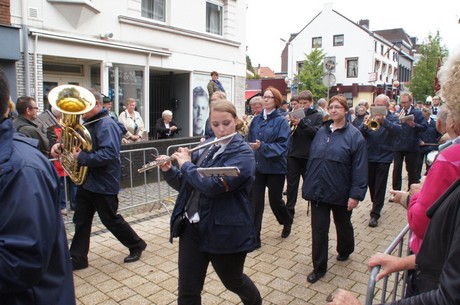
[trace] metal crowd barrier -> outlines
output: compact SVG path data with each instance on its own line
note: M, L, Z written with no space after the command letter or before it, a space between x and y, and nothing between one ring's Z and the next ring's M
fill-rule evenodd
M381 266L374 266L371 271L367 291L365 305L372 305L379 291L381 294L379 303L385 303L390 301L394 301L397 299L404 298L408 277L407 270L390 274L379 281L379 287L376 287L377 283L376 278L380 270ZM406 255L410 255L409 243L409 239L411 231L407 224L393 241L387 248L384 253L402 257L405 247L406 249ZM393 285L392 289L388 289L389 285ZM389 280L392 275L393 279Z

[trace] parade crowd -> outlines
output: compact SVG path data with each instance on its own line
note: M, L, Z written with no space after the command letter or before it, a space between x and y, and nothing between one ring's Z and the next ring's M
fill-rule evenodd
M348 261L355 251L355 235L351 215L369 191L372 204L368 220L369 231L378 226L386 198L407 208L407 220L412 232L410 243L411 255L401 258L380 254L370 257L369 267L382 265L378 279L393 272L406 269L412 270L405 298L388 304L460 304L459 222L460 128L460 53L444 62L440 73L441 91L421 102L415 101L410 92L401 92L398 103L382 93L371 101L361 100L354 109L343 94L315 101L312 92L305 90L285 102L280 91L271 86L249 101L252 113L240 119L232 102L228 101L217 72L213 70L209 84L208 119L200 125L201 149L180 148L171 156L159 155L157 159L165 181L178 192L170 222L170 243L178 238L178 304L200 304L209 263L227 289L238 295L243 304L263 304L263 295L244 270L247 254L264 246L263 221L266 200L280 227L280 235L287 243L295 221L298 193L308 203L311 216L311 272L304 277L312 285L328 273L329 231L332 216L337 236L335 260ZM134 99L127 99L125 110L117 115L111 109L110 101L93 89L94 107L81 115L92 142L90 150L76 148L68 152L79 166L88 169L86 180L69 186L75 232L69 250L61 214L67 213L63 192L66 172L58 160L66 152L60 140L64 131L58 125L41 124L36 101L30 97L20 97L15 105L18 116L13 120L9 88L4 72L0 72L0 188L2 224L0 230L0 303L11 304L76 304L72 271L90 267L88 256L93 217L97 211L103 225L128 249L123 263L137 262L148 245L117 212L121 173L120 149L122 144L140 141L146 137L143 123ZM156 123L158 139L173 138L181 129L173 119L173 113L166 109ZM339 289L324 303L331 304L360 304L353 294ZM62 114L55 109L50 113L58 121ZM407 172L408 184L403 186L403 167ZM391 189L387 190L390 167L392 171ZM26 186L36 186L29 193L20 190Z

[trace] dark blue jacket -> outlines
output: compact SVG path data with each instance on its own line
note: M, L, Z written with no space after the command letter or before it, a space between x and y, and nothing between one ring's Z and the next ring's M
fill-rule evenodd
M259 149L254 151L256 163L256 172L263 174L287 174L287 152L290 135L290 128L286 118L282 115L277 108L268 115L266 121L263 116L263 113L254 117L251 123L249 131L248 140L250 142L260 141L261 145Z
M426 121L421 111L412 107L411 107L408 115L414 115L415 127L410 127L407 123L400 124L398 128L399 136L395 141L393 147L394 151L399 152L417 152L419 149L420 134L426 130L427 126ZM403 109L400 110L403 111Z
M400 130L399 125L399 118L390 112L388 111L383 123L378 130L374 131L368 128L366 130L363 123L358 128L362 133L365 139L366 139L368 156L368 162L383 163L392 163L394 154L393 149L394 141L398 138Z
M367 167L367 156L366 143L360 131L347 121L345 126L332 132L329 124L325 124L317 133L310 148L310 158L307 166L306 177L302 189L303 198L307 200L313 200L338 205L347 206L349 197L355 199L362 201L366 195L368 174Z
M107 111L104 107L100 112L86 122L85 125L91 135L92 141L92 150L89 152L82 151L79 155L78 160L79 165L89 167L87 180L82 186L85 190L101 194L114 195L118 194L120 186L121 170L120 151L122 135L122 131L118 124L109 116Z
M438 139L440 135L437 131L436 126L436 121L432 119L431 118L430 122L427 122L427 126L428 126L426 130L420 134L420 140L424 142L425 143L436 144L438 143ZM425 154L430 152L431 151L437 150L437 146L435 145L422 145L421 144L419 153L423 153Z
M38 141L15 133L11 120L7 119L0 123L0 265L0 304L16 305L43 304L75 304L74 285L70 257L66 235L60 210L60 191L59 178L52 163L37 149Z
M207 167L228 167L235 166L239 168L241 174L236 177L225 177L225 184L217 177L202 177L197 171L197 166L191 162L185 162L180 170L174 167L163 174L167 183L179 192L171 218L171 228L177 217L184 214L186 203L192 189L201 192L199 203L200 207L199 212L200 220L197 224L200 236L200 250L206 252L217 254L223 254L252 251L256 245L255 229L252 218L252 210L248 195L255 173L254 155L252 150L238 133L231 141L223 152L208 162ZM192 154L192 161L196 162L199 157L199 152ZM172 243L172 233L170 239Z

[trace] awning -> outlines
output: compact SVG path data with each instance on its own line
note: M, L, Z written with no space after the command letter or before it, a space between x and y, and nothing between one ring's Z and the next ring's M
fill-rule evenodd
M260 90L246 90L245 93L245 99L248 100L255 96L255 95L260 94Z

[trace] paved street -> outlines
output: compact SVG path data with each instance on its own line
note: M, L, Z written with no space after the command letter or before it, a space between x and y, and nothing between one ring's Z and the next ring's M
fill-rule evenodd
M280 237L282 226L278 225L268 205L265 209L262 236L262 247L248 255L244 270L256 284L262 294L265 304L316 304L324 304L327 295L339 287L353 291L364 302L369 275L366 264L369 256L378 251L383 251L407 222L405 210L397 204L386 203L377 229L368 227L370 204L369 195L353 213L356 242L356 249L347 262L339 262L335 259L336 255L335 227L331 223L328 274L316 283L312 285L306 281L306 276L312 270L311 261L311 242L310 219L307 215L307 204L303 199L298 200L296 216L291 235L285 240ZM125 211L123 213L136 231L149 244L140 261L125 265L122 260L129 252L103 226L96 222L93 228L89 258L89 268L74 272L77 300L77 304L176 304L177 282L177 242L173 244L168 243L169 231L169 217L164 208L156 206L151 212L148 206L137 209L137 213ZM224 288L210 265L203 293L203 304L241 304L235 295ZM68 238L72 238L73 226L68 223ZM167 204L172 210L172 203Z

